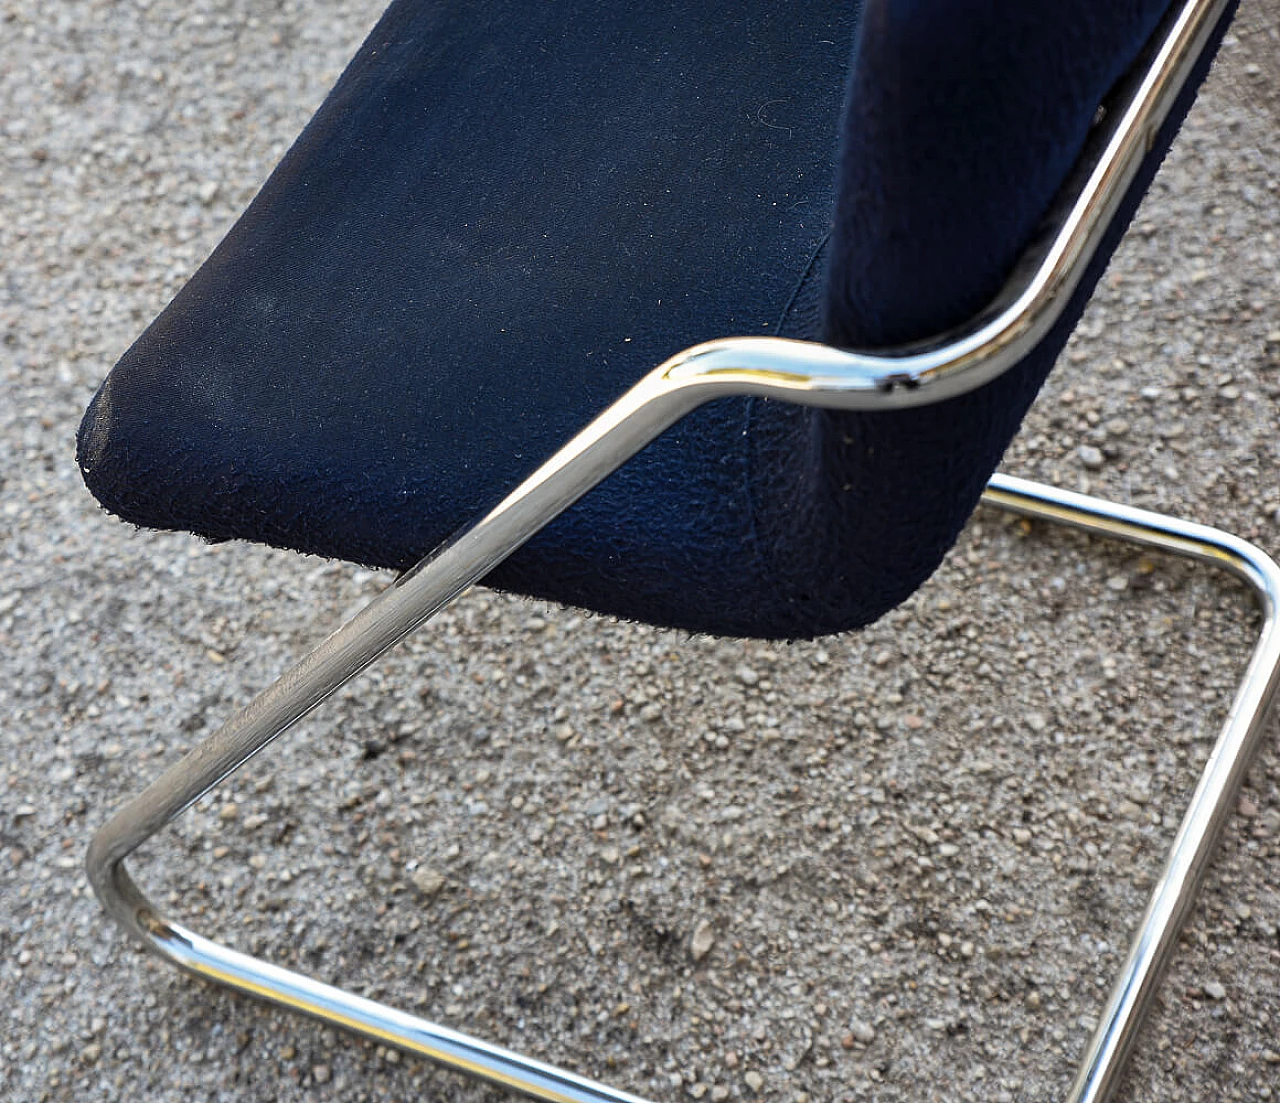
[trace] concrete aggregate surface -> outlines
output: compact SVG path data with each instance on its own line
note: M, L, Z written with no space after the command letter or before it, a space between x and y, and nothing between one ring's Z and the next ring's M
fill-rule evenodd
M284 964L652 1097L674 1100L1047 1100L1063 1094L1259 626L1246 592L1215 573L980 512L941 571L906 605L863 634L787 646L692 638L475 590L164 833L139 862L139 880L197 929ZM263 549L138 531L101 513L82 487L72 452L75 425L104 373L214 246L298 132L377 16L376 2L217 0L0 0L0 909L0 1098L15 1100L466 1100L503 1097L418 1061L184 978L124 940L100 911L81 869L85 844L112 808L194 744L388 581L388 575ZM1217 524L1280 551L1280 2L1246 0L1214 73L1076 336L1003 465L1009 471ZM1274 722L1119 1096L1130 1103L1280 1098L1280 746Z

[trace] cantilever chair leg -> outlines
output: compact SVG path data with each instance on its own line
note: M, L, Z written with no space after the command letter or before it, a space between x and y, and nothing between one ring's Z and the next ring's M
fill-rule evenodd
M186 971L538 1099L579 1103L635 1100L633 1096L280 968L210 941L167 919L136 887L123 864L129 854L377 656L453 598L470 580L458 582L448 550L399 581L204 743L116 813L92 840L87 865L94 888L114 918L157 954ZM997 474L983 499L997 508L1216 565L1249 583L1265 614L1262 631L1222 729L1176 835L1162 873L1067 1099L1072 1103L1102 1103L1113 1093L1183 924L1197 896L1219 835L1258 747L1280 674L1280 631L1277 626L1280 568L1256 546L1219 530ZM426 602L406 610L405 591Z
M1060 317L1179 91L1226 7L1226 0L1183 0L1145 74L1098 131L1099 152L1074 199L1054 217L1060 228L1015 275L1005 293L969 327L929 345L880 356L772 338L734 338L695 347L653 370L470 529L397 580L355 617L186 757L113 815L91 842L86 865L94 889L115 920L160 956L193 973L533 1097L558 1103L632 1100L632 1096L276 967L203 938L164 917L134 885L123 862L133 851L298 720L492 569L561 512L685 414L712 398L745 395L841 409L898 410L968 393L1020 362ZM1280 567L1255 546L1215 529L997 475L985 499L1000 508L1216 565L1250 583L1264 610L1263 630L1096 1031L1084 1055L1069 1103L1104 1103L1114 1089L1259 741L1280 673Z

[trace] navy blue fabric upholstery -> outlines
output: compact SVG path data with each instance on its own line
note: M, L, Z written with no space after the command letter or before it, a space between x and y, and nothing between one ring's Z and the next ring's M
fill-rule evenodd
M239 224L107 378L82 423L78 456L89 487L107 508L141 525L259 541L381 566L405 568L488 507L639 376L681 348L712 337L773 332L865 347L929 335L965 318L992 297L1075 159L1100 100L1148 39L1166 0L1105 0L1030 6L1011 0L869 0L864 13L847 0L797 5L753 0L732 10L675 2L396 0ZM794 638L865 625L915 589L949 549L1082 307L1089 287L1030 361L981 391L930 410L847 416L749 399L717 402L683 420L497 569L489 583L628 617L714 633Z

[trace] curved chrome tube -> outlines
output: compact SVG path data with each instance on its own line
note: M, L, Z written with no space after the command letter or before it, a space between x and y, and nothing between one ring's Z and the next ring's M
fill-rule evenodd
M1150 67L1108 136L1102 153L1031 275L1018 276L998 307L961 333L945 335L928 346L882 354L862 354L772 338L733 338L696 346L655 369L551 458L478 523L406 574L197 748L114 814L92 840L86 861L94 890L115 920L158 954L193 973L544 1100L635 1102L628 1095L231 951L166 920L135 886L123 863L131 852L387 650L409 634L670 425L706 400L731 395L751 395L842 409L894 409L940 401L980 386L1018 362L1058 319L1187 75L1226 5L1226 0L1188 0L1170 24ZM1147 911L1147 916L1069 1097L1071 1103L1101 1103L1113 1088L1186 913L1194 900L1219 831L1253 753L1276 685L1280 656L1275 617L1280 571L1258 548L1216 530L997 476L986 498L996 506L1220 565L1251 582L1266 611L1263 634Z
M1280 566L1256 545L1216 529L1008 477L994 477L983 500L998 508L1207 563L1229 572L1250 586L1263 614L1263 626L1244 675L1169 852L1163 872L1154 889L1126 961L1112 989L1099 1024L1082 1059L1068 1103L1104 1103L1116 1087L1143 1018L1201 886L1223 826L1232 813L1241 784L1258 749L1280 678L1280 631L1276 622L1280 601Z
M381 631L375 609L390 602L390 624L416 623L423 607L438 608L461 589L447 552L375 598L371 605L200 747L113 816L92 841L88 861L91 882L111 915L149 948L186 971L537 1098L562 1103L637 1103L633 1096L263 962L210 941L169 920L137 890L123 863L124 857L200 795L283 731L286 717L300 714L342 683L341 671L372 661L399 627ZM1114 1090L1187 914L1194 903L1220 833L1257 748L1280 677L1280 638L1276 613L1280 603L1280 567L1255 546L1219 530L1008 477L996 475L983 499L991 506L1218 566L1248 583L1260 601L1265 620L1252 657L1169 854L1129 954L1084 1057L1067 1103L1104 1103Z
M752 393L752 383L761 379L787 390L790 401L848 409L884 409L926 405L977 389L1021 361L1052 328L1076 288L1176 99L1228 5L1226 0L1187 0L1167 24L1152 58L1123 105L1110 113L1097 138L1092 165L1082 182L1063 188L1071 201L1050 218L1057 223L1042 249L1031 248L991 307L962 327L911 347L874 353L838 351L780 339L759 338L718 341L692 348L667 366L673 381L689 376L706 379L720 374L736 383L733 393Z

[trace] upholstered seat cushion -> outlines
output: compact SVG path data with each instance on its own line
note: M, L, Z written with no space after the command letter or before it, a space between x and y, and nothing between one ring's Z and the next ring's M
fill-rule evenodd
M678 349L715 336L777 333L867 346L925 336L960 321L994 294L1074 161L1102 96L1139 53L1165 7L1163 0L1097 0L1073 5L897 0L858 5L847 0L723 6L676 2L396 0L268 183L215 253L112 371L83 421L78 452L88 486L107 508L141 525L253 540L385 567L405 568L482 512L635 380ZM869 416L841 415L747 400L718 402L688 417L493 572L491 584L621 615L713 633L800 637L864 624L913 591L949 548L1068 332L1069 317L1028 363L980 392L935 409Z

